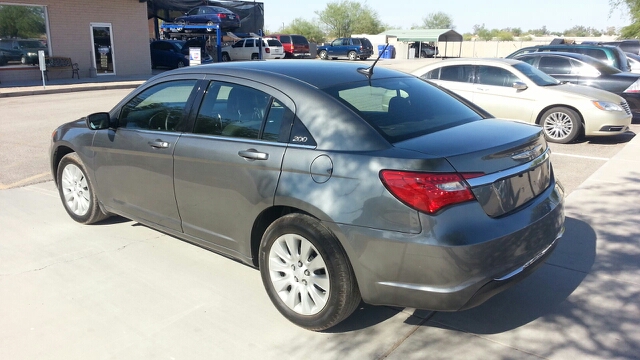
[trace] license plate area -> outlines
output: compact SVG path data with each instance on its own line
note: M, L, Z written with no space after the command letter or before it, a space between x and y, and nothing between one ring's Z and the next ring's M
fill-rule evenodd
M548 188L551 182L551 167L549 159L547 159L537 166L502 179L497 180L491 184L474 189L474 193L487 214L492 217L497 217L515 210L540 194Z

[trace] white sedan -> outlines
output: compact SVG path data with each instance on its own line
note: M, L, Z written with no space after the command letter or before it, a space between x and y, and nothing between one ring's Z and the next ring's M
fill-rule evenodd
M437 84L474 103L498 118L514 119L541 125L548 140L553 142L566 143L573 141L580 135L593 136L615 135L626 132L631 122L632 114L626 101L618 95L595 88L562 83L528 64L517 60L509 59L448 59L426 66L413 72L417 76Z
M259 59L260 48L259 50L260 39L256 38L248 38L240 40L230 46L222 47L222 61L241 60L254 60ZM282 43L276 39L262 39L262 59L280 59L285 57L284 49Z

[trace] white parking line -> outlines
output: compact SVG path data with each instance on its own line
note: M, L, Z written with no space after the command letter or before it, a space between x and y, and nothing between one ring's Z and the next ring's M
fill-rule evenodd
M578 155L561 153L553 152L552 151L552 155L556 155L563 156L580 158L593 160L597 160L606 161L610 160L610 158L597 157Z

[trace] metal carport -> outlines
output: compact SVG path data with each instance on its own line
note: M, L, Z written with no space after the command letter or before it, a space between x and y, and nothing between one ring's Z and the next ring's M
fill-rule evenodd
M452 29L425 29L405 30L399 29L401 30L387 30L380 35L395 36L398 42L403 42L407 43L414 42L432 42L436 43L445 42L445 47L444 56L440 54L441 57L447 57L448 42L463 42L463 36ZM461 47L460 45L458 57L461 55Z

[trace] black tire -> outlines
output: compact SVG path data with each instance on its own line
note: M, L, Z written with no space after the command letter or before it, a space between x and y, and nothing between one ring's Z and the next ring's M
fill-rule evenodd
M206 24L207 26L211 26L215 25L212 21L208 21ZM206 32L210 33L214 31L214 29L210 28L206 28Z
M315 331L325 330L337 324L352 314L362 300L355 276L345 253L333 233L314 218L301 214L289 214L273 222L267 229L262 239L259 252L259 263L263 284L272 302L282 315L300 327ZM295 303L293 307L285 302L281 296ZM282 285L280 290L275 290L274 281ZM300 254L299 250L308 249L307 254ZM294 244L293 250L288 244Z
M258 60L258 55L259 54L255 53L251 55L251 60Z
M352 61L354 61L358 59L358 56L356 52L354 51L350 51L348 54L348 59Z
M176 31L179 32L184 32L185 30L184 25L185 27L186 23L185 20L178 20L176 23L179 27L176 28Z
M226 53L226 52L222 54L221 57L222 62L227 62L231 61L231 59L228 53Z
M328 60L328 54L326 50L321 50L318 54L319 58L322 60Z
M546 111L540 118L539 124L542 126L545 137L548 141L558 143L569 143L577 139L582 131L582 125L580 116L572 109L565 107L555 107Z
M176 65L177 68L181 68L185 66L186 66L185 61L183 60L178 60L177 64Z
M83 224L91 224L102 220L108 217L100 208L98 203L98 199L91 181L87 174L86 168L79 157L76 153L69 153L62 158L58 166L57 173L57 183L59 194L65 209L72 219Z
M29 62L27 57L25 56L27 55L23 55L21 58L21 64L27 65Z
M367 57L366 56L362 56L361 55L360 60L364 60L362 61L367 60Z

